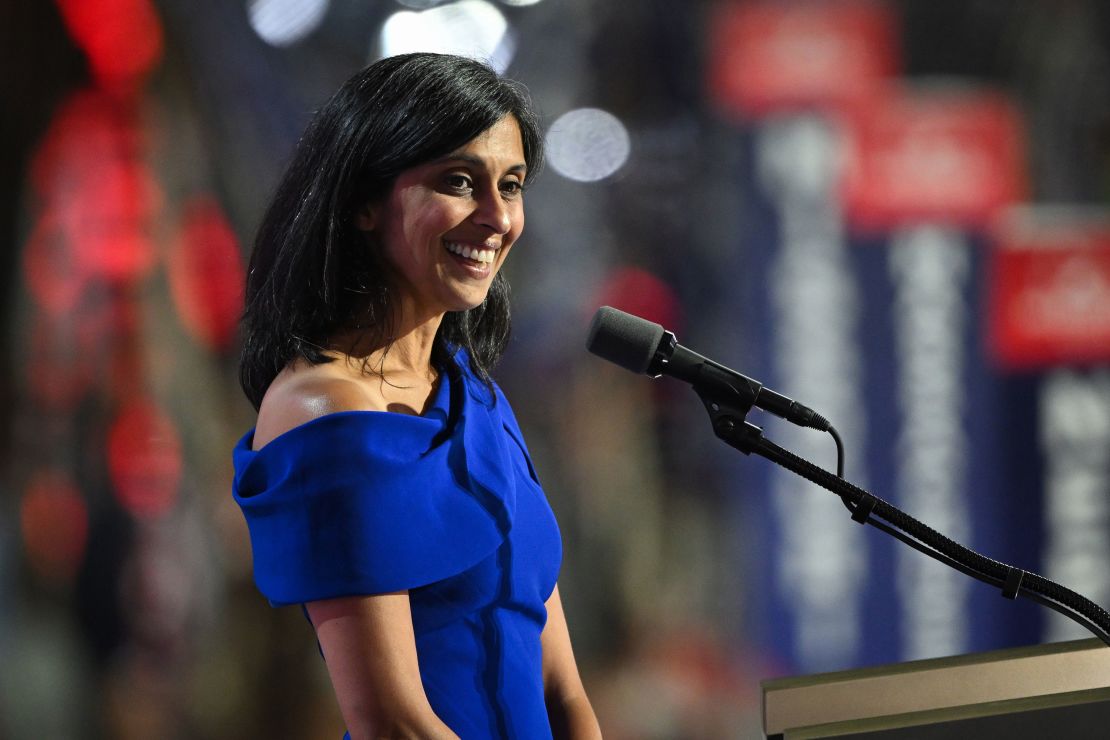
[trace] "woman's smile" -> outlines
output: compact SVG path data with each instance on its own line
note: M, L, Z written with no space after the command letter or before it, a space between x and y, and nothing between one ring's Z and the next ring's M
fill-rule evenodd
M445 241L445 247L447 252L466 274L478 279L484 279L491 276L500 247L472 246L459 242Z

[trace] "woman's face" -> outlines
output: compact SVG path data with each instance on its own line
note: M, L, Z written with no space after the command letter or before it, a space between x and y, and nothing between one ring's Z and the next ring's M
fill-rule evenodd
M358 226L374 235L394 273L404 311L413 311L412 317L420 320L446 312L470 309L482 303L492 281L524 226L523 189L526 168L520 129L515 118L509 115L448 156L401 172L385 200L371 205L358 216Z

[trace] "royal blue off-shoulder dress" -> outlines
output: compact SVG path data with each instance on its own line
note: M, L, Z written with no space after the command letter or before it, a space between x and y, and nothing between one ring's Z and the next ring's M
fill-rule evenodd
M369 595L408 589L422 683L434 711L461 738L551 738L543 694L540 635L546 621L545 602L554 590L562 554L559 532L509 404L498 388L493 395L468 371L464 356L445 372L430 409L422 416L363 411L328 414L280 435L258 451L252 451L253 430L245 435L234 448L234 495L249 525L256 585L274 607L348 595Z

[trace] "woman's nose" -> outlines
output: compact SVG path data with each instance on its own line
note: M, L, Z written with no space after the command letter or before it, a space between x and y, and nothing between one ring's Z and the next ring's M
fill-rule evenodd
M485 194L478 200L473 218L479 224L498 234L505 234L510 230L512 223L512 215L509 204L502 198L501 193L496 191L491 194Z

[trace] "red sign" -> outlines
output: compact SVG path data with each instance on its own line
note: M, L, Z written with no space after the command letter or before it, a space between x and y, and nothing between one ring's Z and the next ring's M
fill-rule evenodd
M896 90L874 100L851 121L843 195L849 220L859 230L888 230L912 223L941 222L972 228L987 226L1001 208L1025 200L1027 190L1023 129L1018 111L1007 98L995 92L947 87L925 91Z
M1057 365L1080 365L1110 361L1110 210L1099 216L1044 207L1020 209L1000 225L997 236L997 246L990 254L988 266L989 302L988 334L992 353L1003 366L1017 370Z
M786 109L854 107L882 87L885 81L897 73L899 65L896 19L887 4L862 0L765 2L722 2L710 23L708 75L710 92L724 111L744 117L758 117Z

